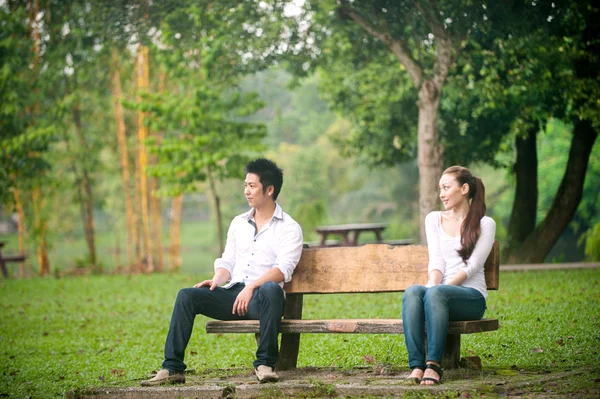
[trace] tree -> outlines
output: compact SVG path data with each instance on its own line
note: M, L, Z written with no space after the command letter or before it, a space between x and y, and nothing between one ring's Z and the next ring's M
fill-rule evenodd
M437 183L443 167L443 149L440 142L438 122L439 107L446 80L463 43L473 28L484 22L482 5L451 1L386 1L354 2L343 0L336 2L306 2L303 20L313 22L307 34L300 30L297 35L313 53L322 54L328 64L349 63L359 70L372 62L394 67L389 58L391 54L396 60L396 68L406 75L390 73L402 82L399 86L399 91L406 91L406 83L410 82L416 92L413 96L417 101L417 134L418 144L416 148L419 171L419 197L421 228L421 239L425 241L424 220L427 213L439 208ZM394 153L402 158L411 153L415 145L402 146L410 141L411 133L394 135L393 141L387 141L388 153ZM359 124L364 121L363 130L368 131L369 120L360 120ZM384 155L375 160L383 163ZM345 104L342 97L338 103ZM368 104L372 98L366 98ZM410 97L397 95L406 99Z
M598 11L590 6L566 1L553 3L526 20L505 21L506 15L498 12L492 15L489 31L474 40L464 50L463 63L458 66L464 73L456 76L454 83L463 82L451 93L470 92L473 106L464 119L467 125L479 124L482 115L505 131L509 140L514 140L515 164L507 164L516 176L516 190L508 230L508 242L502 254L508 263L539 263L543 261L573 217L581 201L588 163L593 145L597 136L597 101L600 91L594 78L598 65L598 42L594 35L598 28L594 24ZM573 131L568 162L553 203L541 223L537 224L538 194L538 167L537 144L551 117L572 121Z
M154 139L149 142L151 152L157 155L157 164L151 172L162 180L163 184L162 192L170 196L177 196L183 193L197 191L199 182L208 181L216 212L219 241L221 254L224 248L222 224L220 212L220 201L215 186L215 181L230 177L241 177L243 166L251 156L264 149L261 140L266 134L264 125L245 122L240 119L256 112L263 104L252 94L241 94L237 92L231 92L226 95L218 88L208 87L204 80L195 82L190 96L183 95L175 96L171 94L168 99L158 95L149 97L147 110L152 114L153 125L167 132L159 146Z

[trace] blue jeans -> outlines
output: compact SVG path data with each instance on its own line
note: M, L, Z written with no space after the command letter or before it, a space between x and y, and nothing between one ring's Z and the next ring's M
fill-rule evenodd
M449 320L455 321L478 320L482 318L486 308L486 300L480 292L472 288L449 285L438 285L430 288L420 285L412 285L404 293L402 303L402 315L406 346L408 351L410 368L426 366L425 349L427 354L427 361L433 361L441 363L446 341ZM425 348L425 328L427 332L427 348Z
M253 296L248 306L248 312L244 317L232 313L233 305L238 295L244 288L246 284L238 283L228 289L218 287L211 291L208 287L196 288L185 288L180 290L176 299L164 350L165 359L162 366L172 372L183 372L186 368L184 361L185 350L191 336L195 317L198 313L219 320L260 320L260 340L256 353L255 368L261 365L274 367L278 356L278 334L284 309L285 299L283 290L276 282L266 282L254 292Z

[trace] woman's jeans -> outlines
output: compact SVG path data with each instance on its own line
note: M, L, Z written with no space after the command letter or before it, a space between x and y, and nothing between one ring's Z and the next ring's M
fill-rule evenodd
M191 337L195 316L201 314L217 320L260 320L260 339L254 363L256 369L260 364L274 367L278 356L278 334L284 309L285 299L283 289L275 282L266 282L254 292L253 296L248 306L248 312L244 317L232 313L233 305L238 295L244 288L246 284L238 283L227 289L218 287L211 291L209 287L195 288L184 288L179 291L175 304L165 345L163 368L173 372L183 372L186 368L184 361L185 350ZM215 356L214 352L208 349L203 352L208 356Z
M426 366L425 355L425 328L427 332L427 361L434 361L441 364L447 335L449 320L455 321L478 320L482 318L486 308L486 300L480 292L472 288L449 285L438 285L430 288L420 285L412 285L404 293L402 303L402 315L406 346L409 354L409 368Z

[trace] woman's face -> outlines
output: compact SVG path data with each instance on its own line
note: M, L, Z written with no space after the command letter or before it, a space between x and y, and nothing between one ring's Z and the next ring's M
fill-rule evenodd
M455 208L460 206L463 202L468 200L467 196L468 194L469 188L467 184L460 186L458 181L456 179L455 175L451 174L443 174L439 181L440 193L440 198L446 210Z

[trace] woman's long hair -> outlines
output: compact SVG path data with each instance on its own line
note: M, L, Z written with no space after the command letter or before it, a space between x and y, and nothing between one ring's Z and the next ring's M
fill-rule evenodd
M466 183L469 187L468 197L470 201L470 208L461 226L461 244L462 248L457 252L465 263L470 257L479 238L481 231L480 223L482 218L486 214L485 193L485 188L481 179L473 176L467 168L460 166L453 166L446 169L443 174L453 174L461 188Z

